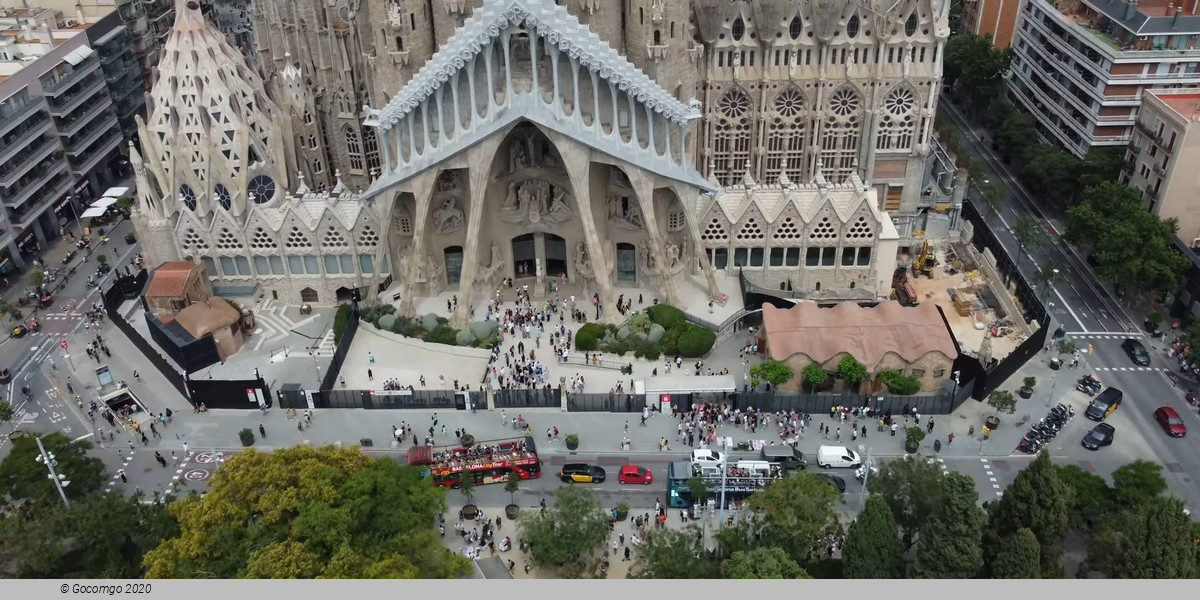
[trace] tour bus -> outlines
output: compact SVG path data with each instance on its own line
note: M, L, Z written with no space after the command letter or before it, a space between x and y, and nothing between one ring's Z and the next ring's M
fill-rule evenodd
M675 508L687 508L705 499L693 498L689 480L693 477L698 477L705 482L708 499L720 501L723 484L725 501L727 505L742 501L756 491L763 489L772 482L784 475L785 469L778 463L771 463L764 461L742 461L726 466L727 471L723 478L720 466L706 465L681 461L671 463L668 467L668 506Z
M452 488L460 488L465 473L471 476L475 484L505 483L513 472L522 480L535 479L541 476L541 462L537 454L535 442L531 436L477 442L469 446L464 445L434 446L421 445L410 448L408 452L408 464L428 466L426 472L437 486Z

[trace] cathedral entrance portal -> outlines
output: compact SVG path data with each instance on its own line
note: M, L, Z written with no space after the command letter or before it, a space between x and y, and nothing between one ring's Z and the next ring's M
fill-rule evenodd
M460 282L464 256L462 246L451 246L444 249L443 253L445 262L447 284L455 285Z
M566 240L558 235L546 233L544 238L546 262L546 275L549 277L559 277L563 278L567 277L568 271L567 265L568 261Z
M616 271L616 278L619 283L628 284L637 284L637 255L636 248L633 244L625 243L617 243Z
M528 233L512 238L512 244L514 271L514 278L536 277L537 263L536 234Z

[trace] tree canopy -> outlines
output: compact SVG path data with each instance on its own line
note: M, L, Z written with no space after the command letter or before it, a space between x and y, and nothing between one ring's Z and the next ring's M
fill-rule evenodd
M466 559L444 548L435 528L436 517L446 509L444 493L421 475L418 469L366 456L358 449L296 447L265 453L249 450L235 455L213 475L206 497L193 496L173 502L169 508L180 524L180 532L146 554L143 563L149 578L444 578L462 575L468 566Z
M1027 528L1020 528L1017 532L1002 539L999 544L996 556L991 565L991 574L993 578L1002 579L1035 579L1040 577L1040 547L1036 537L1032 531Z
M36 438L28 435L13 440L11 451L0 464L0 497L7 496L14 500L27 500L37 507L61 504L60 496L53 482L49 481L47 467L36 460L40 454ZM73 441L60 433L51 433L41 438L46 451L57 461L56 472L64 476L71 483L64 489L69 499L81 498L100 489L105 480L105 470L102 460L86 455L92 446L87 440Z
M1008 50L1000 50L993 45L990 35L981 36L966 34L959 34L950 38L946 45L943 75L945 83L955 86L977 111L986 110L994 99L1002 97L1003 76L1009 66L1011 54Z
M1121 505L1132 507L1159 496L1167 490L1168 484L1162 473L1162 465L1140 459L1116 469L1112 475L1115 500Z
M778 480L766 488L750 496L748 501L750 530L762 540L767 540L783 549L796 562L807 562L817 557L821 535L827 528L836 522L834 504L842 499L840 492L813 474L801 471Z
M921 578L966 579L975 577L983 565L981 537L987 519L985 514L978 504L978 497L973 479L955 471L942 476L942 506L931 517L926 524L917 543L916 563L913 568L913 575Z
M639 550L631 573L637 573L637 577L655 579L700 579L713 577L716 573L712 563L707 560L707 555L702 544L702 531L694 525L681 530L673 530L665 528L655 528L650 531Z
M1085 188L1082 201L1067 211L1067 239L1073 243L1082 244L1090 248L1098 277L1113 283L1121 291L1158 293L1175 291L1182 276L1190 266L1191 262L1174 248L1174 239L1179 226L1174 219L1162 219L1146 210L1137 189L1115 182L1102 182Z
M609 533L607 518L594 491L577 486L564 486L557 489L553 506L545 511L521 513L518 522L522 538L530 545L530 560L532 564L559 570L568 575L580 573L586 569L594 552L606 539Z
M1123 578L1154 579L1197 578L1197 549L1195 543L1193 522L1185 513L1183 503L1176 498L1152 497L1141 503L1121 533L1121 558L1116 562L1114 576Z
M886 499L877 492L868 497L863 511L850 527L842 552L843 570L846 577L859 579L872 578L891 579L901 576L902 556L902 549L898 534L897 526Z
M1001 540L1023 528L1030 529L1036 536L1040 545L1041 578L1058 578L1062 576L1061 555L1061 544L1068 527L1071 489L1060 480L1047 452L1043 451L1029 466L1020 471L992 512L990 524L985 542L988 556L994 558L999 549Z
M907 457L887 462L880 471L870 479L871 490L885 501L904 536L906 549L914 544L919 533L931 517L940 509L942 502L942 471L937 464L917 457Z
M751 386L756 387L764 381L768 382L773 386L778 386L788 382L795 376L794 369L785 362L769 359L762 363L754 365L750 368Z
M777 547L761 547L753 550L734 552L729 558L722 562L720 570L723 577L727 579L806 579L810 578L807 572L794 561L785 550Z

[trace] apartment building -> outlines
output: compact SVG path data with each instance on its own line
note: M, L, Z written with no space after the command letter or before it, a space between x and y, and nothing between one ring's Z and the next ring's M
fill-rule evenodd
M1025 0L1020 11L1012 47L1014 52L1009 82L1009 96L1037 118L1040 133L1082 158L1094 147L1126 146L1132 137L1145 88L1191 88L1200 85L1200 0L1059 0L1055 3L1044 0Z
M62 12L39 8L21 8L0 11L0 205L0 273L22 268L31 256L50 239L57 237L60 226L72 221L96 195L113 182L113 167L120 162L121 131L99 52L89 46L88 30L92 25L62 18Z
M1200 90L1152 89L1143 92L1141 110L1127 154L1122 181L1142 191L1142 197L1148 209L1164 218L1176 218L1179 224L1178 238L1190 247L1200 246L1200 205L1195 197L1200 185L1200 107Z
M998 48L1008 48L1011 44L1019 10L1023 0L964 0L960 22L963 30L977 35L991 35L994 46Z

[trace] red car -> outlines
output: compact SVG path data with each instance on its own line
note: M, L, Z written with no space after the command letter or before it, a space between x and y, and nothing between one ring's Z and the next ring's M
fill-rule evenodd
M1169 436L1174 437L1182 437L1186 435L1186 425L1175 410L1170 407L1159 407L1154 414L1155 419Z
M653 482L653 475L650 470L636 465L626 465L620 468L618 479L620 484L639 484L648 485Z

